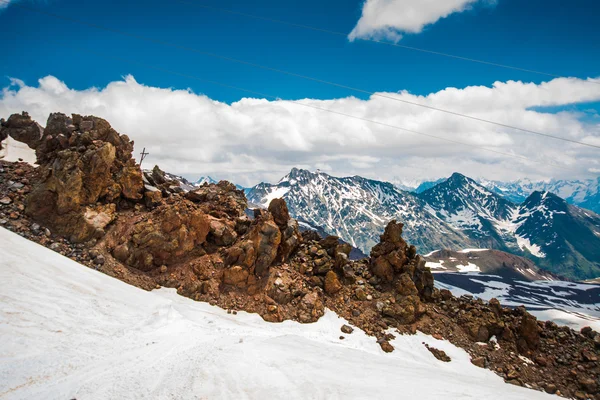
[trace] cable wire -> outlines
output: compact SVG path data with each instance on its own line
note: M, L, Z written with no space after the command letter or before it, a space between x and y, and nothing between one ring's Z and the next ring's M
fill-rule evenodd
M424 53L441 56L503 68L550 77L559 78L563 76L554 74L530 69L482 60L422 48L404 45L387 41L368 38L356 38L359 40L371 42L401 48ZM211 6L194 2L189 2L182 0L172 0L179 3L226 13L280 24L319 32L345 37L349 36L345 33L293 22L236 11L218 7ZM588 83L600 84L600 81L594 80L587 80Z
M199 54L206 56L270 71L345 89L377 97L385 98L391 100L424 108L441 112L451 115L458 116L476 121L494 125L544 137L593 148L600 149L600 145L596 145L562 137L531 130L493 121L427 105L406 100L341 84L320 79L263 65L243 60L208 52L162 40L119 30L88 22L24 6L20 4L12 4L12 6L82 25L133 38L183 50ZM0 0L0 3L9 4L4 0Z

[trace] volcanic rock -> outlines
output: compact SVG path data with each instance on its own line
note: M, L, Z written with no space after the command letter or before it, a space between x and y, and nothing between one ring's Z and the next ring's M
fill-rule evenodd
M16 140L27 144L30 148L35 149L38 145L43 135L44 130L37 122L33 121L27 112L22 112L22 114L14 114L9 117L7 121L2 120L0 123L0 142L9 136Z

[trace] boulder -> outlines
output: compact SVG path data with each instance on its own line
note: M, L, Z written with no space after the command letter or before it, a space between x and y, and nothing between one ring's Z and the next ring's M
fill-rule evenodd
M327 294L332 295L338 292L342 289L342 284L341 284L337 275L334 271L330 271L326 274L325 278L324 287Z
M27 144L30 148L35 149L39 144L43 136L44 130L37 122L33 121L27 112L22 112L22 114L14 114L9 117L7 121L2 120L0 124L0 142L9 136L18 141Z

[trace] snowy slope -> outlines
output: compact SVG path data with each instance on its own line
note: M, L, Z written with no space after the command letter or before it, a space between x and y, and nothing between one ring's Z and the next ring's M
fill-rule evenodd
M18 161L19 158L28 163L35 166L36 160L35 150L31 149L27 144L14 140L13 138L9 136L2 143L2 149L0 149L0 160L14 162Z
M390 220L395 219L405 224L404 237L408 242L415 245L420 252L428 252L439 248L454 247L465 248L471 244L468 238L428 212L425 204L414 195L400 190L390 183L367 179L359 176L338 178L319 171L314 172L295 168L275 185L262 183L252 188L247 195L249 202L267 207L273 198L284 197L292 216L322 228L329 234L338 236L367 254L375 244L379 242L379 237Z
M549 395L506 384L492 372L472 366L465 351L425 335L401 336L393 341L397 351L384 354L374 340L357 329L344 340L338 339L343 320L329 312L318 323L306 325L290 322L271 324L254 315L243 313L232 315L220 309L179 296L172 289L146 292L87 268L0 228L0 300L0 396L4 399L191 399L206 398L233 399L298 398L458 399L475 398L498 399L553 399ZM446 364L435 359L421 343L426 342L447 352L453 361Z

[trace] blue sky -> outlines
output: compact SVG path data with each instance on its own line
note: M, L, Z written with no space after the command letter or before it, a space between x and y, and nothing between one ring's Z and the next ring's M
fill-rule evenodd
M262 180L275 181L293 167L322 169L335 175L358 175L385 180L417 181L448 176L455 171L492 179L593 178L600 173L598 150L524 134L394 102L371 98L367 95L124 36L25 10L22 6L221 55L392 96L579 141L600 145L600 86L584 80L600 77L600 3L593 0L567 2L560 0L430 0L424 8L422 0L342 0L236 1L232 0L132 1L14 0L0 11L0 44L4 50L0 70L0 117L26 109L43 124L51 111L99 115L151 151L153 160L165 169L191 177L208 174L246 185ZM127 59L292 100L298 99L322 107L468 144L463 147L312 110L283 101L265 101L256 96L80 51L82 49ZM567 80L432 55L347 37L362 24L366 37L401 40L397 43L574 78ZM333 35L198 7L193 4L218 7L345 33ZM384 19L400 31L383 35L373 23ZM483 147L514 156L504 157L487 152Z
M516 79L537 82L547 79L542 76L445 58L363 41L349 42L346 38L248 18L196 7L192 3L210 5L349 33L360 16L362 1L342 0L232 1L186 0L189 4L151 0L142 2L127 0L95 2L91 1L53 0L32 2L21 0L20 4L102 25L279 68L375 91L394 91L405 89L417 94L427 94L450 86L489 85L498 80ZM348 91L125 37L12 7L0 12L0 44L7 54L0 66L1 76L17 77L30 84L48 73L67 81L70 86L78 89L104 85L129 73L145 84L164 87L191 88L215 99L229 102L243 97L243 93L212 86L79 52L70 48L85 48L119 57L125 57L287 98L327 98L347 96ZM493 6L478 3L469 11L453 14L428 27L421 34L405 35L400 44L419 47L568 76L588 77L600 74L600 30L597 26L600 4L593 0L579 0L571 5L561 0L500 0Z

